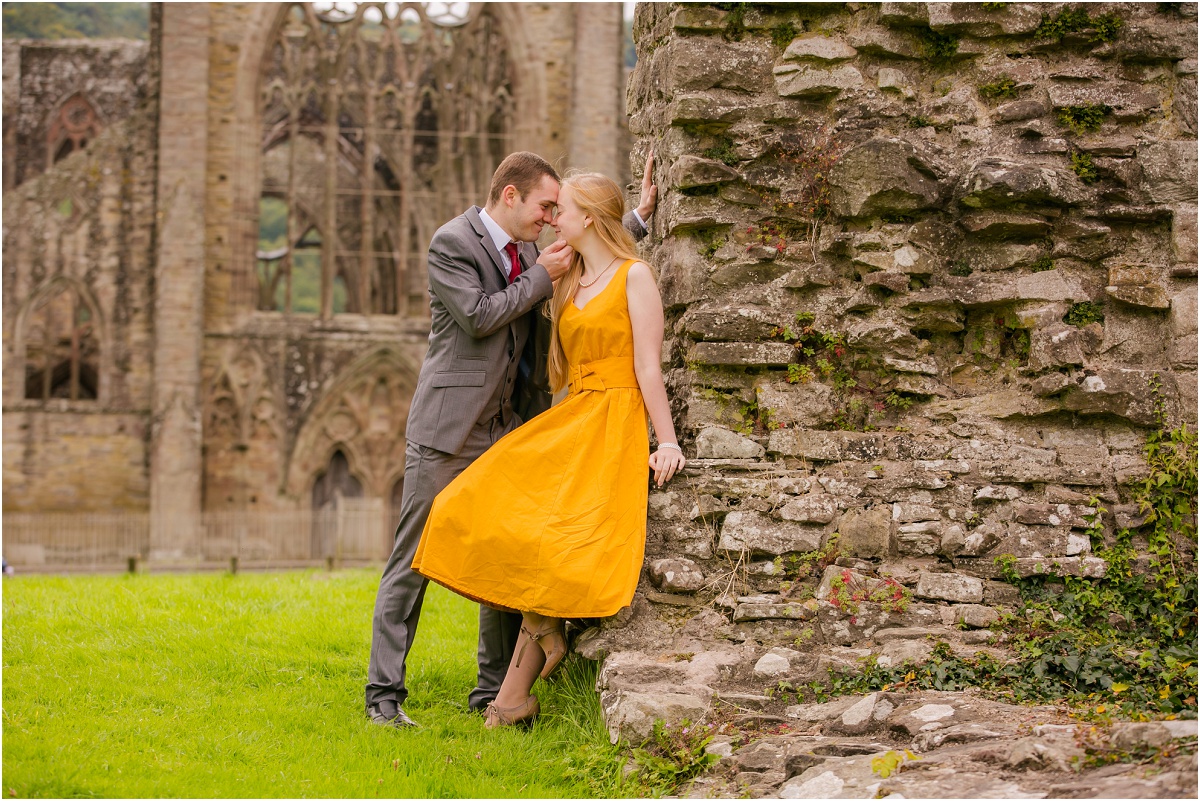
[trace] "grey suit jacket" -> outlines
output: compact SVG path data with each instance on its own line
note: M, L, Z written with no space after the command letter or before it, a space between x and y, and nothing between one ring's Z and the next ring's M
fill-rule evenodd
M428 251L431 310L429 345L409 411L406 435L408 441L448 453L459 453L472 427L499 414L509 400L517 414L525 420L550 407L551 399L547 370L550 325L541 313L541 303L552 294L552 283L546 269L536 262L538 250L534 243L521 243L518 250L523 272L509 285L503 259L486 230L475 206L437 230ZM647 235L630 212L623 221L637 240Z
M431 307L429 345L410 407L406 433L408 441L449 453L459 453L473 425L499 415L515 384L518 363L529 335L531 309L552 293L552 283L546 269L536 263L537 249L533 243L521 243L518 250L523 272L509 285L503 257L495 247L479 215L479 207L474 207L437 230L427 252Z

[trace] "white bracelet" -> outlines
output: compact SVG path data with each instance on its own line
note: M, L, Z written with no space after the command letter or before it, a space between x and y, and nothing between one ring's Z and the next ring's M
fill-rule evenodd
M658 449L664 449L662 448L672 449L682 454L682 449L678 444L672 443L667 443L659 443Z

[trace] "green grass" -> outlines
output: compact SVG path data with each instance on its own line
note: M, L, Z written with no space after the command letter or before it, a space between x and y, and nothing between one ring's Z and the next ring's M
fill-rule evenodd
M369 725L363 714L363 697L378 569L320 572L62 577L19 576L3 580L3 792L6 797L570 797L619 795L620 755L608 742L594 689L596 665L574 658L553 683L536 685L544 713L532 731L485 731L481 718L466 711L466 697L474 682L477 606L435 586L430 587L408 671L411 696L405 708L423 727L416 731L398 731Z

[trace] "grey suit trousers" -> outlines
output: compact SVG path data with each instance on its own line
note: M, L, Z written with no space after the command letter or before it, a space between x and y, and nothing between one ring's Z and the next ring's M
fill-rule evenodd
M373 634L366 690L367 707L390 698L402 705L407 697L405 660L414 640L428 579L413 571L411 565L434 499L439 492L503 435L516 428L520 420L511 414L507 425L491 420L475 424L459 454L451 454L409 442L407 446L401 513L393 551L383 573L374 609ZM471 709L481 709L496 696L509 665L521 625L521 615L501 612L480 606L477 685L468 696Z

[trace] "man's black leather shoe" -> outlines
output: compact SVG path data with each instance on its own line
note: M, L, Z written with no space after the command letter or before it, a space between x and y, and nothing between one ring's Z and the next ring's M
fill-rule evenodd
M417 727L418 726L399 706L394 700L383 700L367 707L366 713L371 722L377 725L399 728Z

